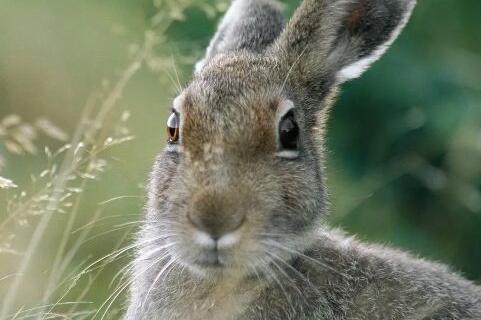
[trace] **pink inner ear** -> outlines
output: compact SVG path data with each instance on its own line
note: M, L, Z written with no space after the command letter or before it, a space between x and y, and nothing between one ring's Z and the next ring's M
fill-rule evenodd
M358 0L354 5L354 7L348 16L346 22L346 27L349 32L354 33L355 33L360 29L363 18L367 15L368 5L367 0Z

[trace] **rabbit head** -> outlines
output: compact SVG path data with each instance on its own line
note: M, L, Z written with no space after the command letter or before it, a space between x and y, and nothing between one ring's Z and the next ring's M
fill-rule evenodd
M326 210L326 193L323 181L322 140L326 112L333 99L338 85L359 75L386 50L405 24L415 4L415 0L304 0L284 29L279 6L271 0L234 0L211 43L203 60L197 64L194 78L188 87L175 99L168 123L169 142L157 159L152 173L145 233L163 240L170 256L200 276L212 276L230 272L251 273L268 263L271 256L285 256L309 244L314 238L314 232L320 225Z

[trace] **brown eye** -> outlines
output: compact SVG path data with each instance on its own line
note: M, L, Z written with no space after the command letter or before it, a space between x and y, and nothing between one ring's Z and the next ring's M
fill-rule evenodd
M167 124L168 143L173 144L177 143L179 139L179 122L180 124L179 117L179 116L174 110L168 119Z
M295 120L293 112L291 111L286 114L282 119L279 125L279 135L280 145L283 150L287 150L292 151L297 150L298 144L299 132L299 128Z

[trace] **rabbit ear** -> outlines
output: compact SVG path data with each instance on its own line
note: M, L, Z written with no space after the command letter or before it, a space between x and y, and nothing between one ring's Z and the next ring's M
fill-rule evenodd
M200 71L206 63L216 55L222 53L241 50L245 49L256 53L260 53L270 45L280 34L284 26L284 22L281 4L274 0L233 0L232 4L224 16L218 28L217 32L211 41L204 58L196 64L196 73Z
M415 0L304 0L296 12L281 36L273 47L274 54L281 56L284 60L284 65L289 68L290 78L300 81L299 85L316 89L322 89L322 85L329 85L333 83L340 83L358 77L375 61L382 55L399 34L407 22L416 2Z

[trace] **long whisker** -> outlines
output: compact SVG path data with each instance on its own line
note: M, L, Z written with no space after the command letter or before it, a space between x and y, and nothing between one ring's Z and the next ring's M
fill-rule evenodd
M105 301L99 308L93 317L94 320L98 316L101 311L105 306L105 310L101 316L101 320L103 320L107 314L113 304L122 292L142 275L146 272L150 270L152 267L168 257L168 255L166 255L158 258L146 268L123 284L119 285L119 286Z
M125 218L131 216L135 216L136 218L139 214L126 214L124 215L112 215L98 218L96 221L91 221L79 227L71 232L72 235L92 226L92 225L99 226L103 226L109 223L109 222L104 220L110 220L120 218ZM139 224L143 220L138 220Z
M166 239L166 235L163 235L158 237L135 243L124 247L114 251L96 260L83 269L76 277L77 278L95 269L94 267L101 263L102 262L106 260L110 262L112 262L119 258L123 254L128 251L135 248L142 246L149 243L153 243L153 242Z
M179 243L177 242L173 242L168 244L154 249L148 252L143 254L138 258L134 260L129 263L116 273L116 274L111 281L109 285L110 289L115 282L117 278L121 275L120 282L123 282L124 279L128 274L130 272L134 269L136 263L140 260L147 260L151 258L154 254L166 249Z
M274 257L272 258L274 258L278 259L276 260L283 264L291 270L298 275L299 278L305 282L306 282L309 287L310 288L314 289L317 293L320 293L319 289L313 285L308 277L295 268L293 266L277 255L271 251L268 253Z
M120 283L121 282L123 282L124 278L128 276L133 270L135 267L137 261L136 260L132 260L124 266L116 273L112 279L109 284L108 289L110 289L113 287L114 283L116 283L118 278Z
M15 319L20 319L32 317L32 313L41 313L43 309L46 309L56 305L59 306L66 306L74 304L90 305L93 303L91 302L84 301L80 301L78 302L65 302L53 304L48 304L27 309L22 309L16 312L15 315L12 315L12 318L8 317L6 318Z
M173 55L171 55L171 60L173 69L176 77L177 83L178 88L177 88L179 91L179 93L182 92L183 89L180 81L179 72L178 74L176 63Z
M257 279L260 284L262 281L262 280L258 272L257 271L257 270L253 263L249 262L247 262L248 271L249 270L251 270L253 272Z
M147 260L153 256L154 254L178 244L178 242L171 242L167 244L156 248L147 252L148 253L141 254L141 256L136 260Z
M293 317L296 314L295 309L292 303L290 296L287 292L285 288L282 284L281 282L276 275L276 274L273 269L269 267L271 260L264 260L264 267L266 271L266 276L267 276L273 279L277 284L283 293L286 299L286 301L289 305L293 313Z
M276 261L280 261L287 265L289 265L283 261L283 260L276 257L275 255L268 251L265 251L266 254L272 258L272 262L273 264L280 272L283 275L291 282L293 287L298 293L301 298L303 298L307 306L307 301L305 298L305 296L298 287L295 280L280 266L276 263Z
M301 252L297 250L290 248L284 246L276 242L272 241L263 241L261 242L265 244L263 245L272 246L278 248L278 249L286 251L290 253L298 256L314 263L339 275L346 278L351 278L350 276L342 273L332 267L313 258L308 256Z
M146 295L141 305L141 309L143 309L144 308L149 296L150 296L151 291L152 291L162 275L169 269L169 267L173 266L172 267L171 269L175 267L176 258L171 257L171 259L158 273L152 284L148 290Z
M98 238L114 232L119 231L126 228L131 226L135 224L139 224L144 222L142 221L132 221L134 222L129 222L121 224L114 226L108 230L107 231L101 232L89 238L84 240L80 245L84 245L89 242Z
M289 69L283 82L283 85L281 86L280 93L285 89L285 85L287 84L288 78L289 78L291 73L296 66L300 60L301 58L304 54L307 48L307 44L306 46L296 59L295 61Z

